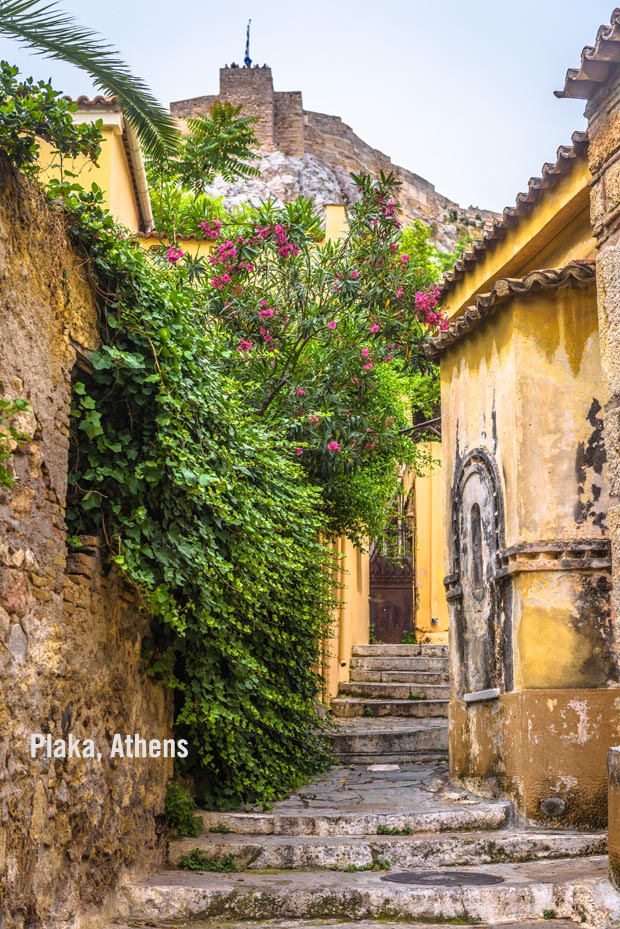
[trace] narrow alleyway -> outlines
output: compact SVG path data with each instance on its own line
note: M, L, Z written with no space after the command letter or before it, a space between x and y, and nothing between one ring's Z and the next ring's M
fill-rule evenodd
M600 926L615 897L607 880L606 835L529 829L515 823L511 802L481 799L449 783L447 753L447 659L444 646L358 646L353 660L351 682L342 686L333 706L336 727L335 748L341 764L268 811L202 812L203 834L198 838L172 840L169 848L170 869L124 888L122 896L126 920L117 927L188 927L245 926L250 929L267 924L275 929L312 929L325 925L339 929L339 919L362 929L377 920L388 926L404 921L410 924L507 925L514 929L542 926L559 929L583 922ZM191 872L178 869L180 859L198 849L211 862L223 863L229 873Z

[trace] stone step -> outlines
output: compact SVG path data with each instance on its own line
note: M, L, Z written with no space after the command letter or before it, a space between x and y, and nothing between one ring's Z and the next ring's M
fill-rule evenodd
M409 683L421 689L428 685L449 683L449 671L389 671L365 670L352 668L350 674L350 682L396 683Z
M353 698L349 699L336 698L331 701L330 708L334 716L339 718L372 717L433 718L448 716L448 700L423 700L419 699L391 700L366 700Z
M196 919L178 921L177 917L172 925L168 919L161 920L150 918L146 920L133 918L129 924L126 920L116 921L104 929L377 929L377 920L367 920L340 922L333 920L326 921L320 918L308 920L297 920L232 921L209 918L208 920ZM502 929L576 929L577 924L571 920L544 919L536 920L502 923ZM428 922L421 923L407 921L407 929L446 929L446 923ZM465 922L458 920L459 929L494 929L487 923L479 923L467 926ZM380 919L380 929L403 929L403 923Z
M486 832L391 836L379 835L364 837L333 836L329 837L264 835L256 837L236 835L205 834L198 838L184 838L171 841L169 847L169 863L178 867L180 858L198 847L209 861L232 859L239 870L294 869L312 869L343 870L347 868L371 868L376 861L389 862L392 870L406 870L466 866L491 863L570 858L606 854L608 837L604 834L517 831Z
M431 657L448 657L448 646L439 644L420 644L410 645L388 644L374 644L372 645L355 645L352 649L352 656L359 657L392 657L396 656L405 657L414 657L418 656Z
M443 657L425 657L421 656L413 657L386 656L382 657L351 657L350 669L370 671L431 671L448 672L448 659Z
M508 801L478 801L451 803L446 800L444 805L434 804L431 808L419 807L400 809L396 812L359 810L354 812L331 811L307 813L251 813L198 811L203 821L204 834L215 840L222 838L219 834L208 832L212 828L228 828L232 834L256 837L273 836L377 836L378 827L403 830L410 829L412 833L438 833L462 831L493 831L503 828L510 821L512 806Z
M539 920L544 913L560 919L603 925L606 908L617 904L607 877L608 859L599 856L572 860L483 865L459 869L460 879L465 882L472 873L500 878L502 882L489 885L417 885L389 882L383 872L297 871L292 882L290 872L223 874L167 870L119 888L119 915L128 920L175 920L212 917L229 920L303 919L308 920L344 919L348 921L373 918L385 921L429 922L471 924L482 922L494 925L526 920Z
M407 700L412 696L424 694L420 699L437 700L448 700L450 695L450 688L448 684L400 683L365 682L352 681L347 683L340 683L338 697L356 697L365 699L396 700Z
M391 755L414 755L419 752L446 752L448 747L448 724L444 719L410 721L393 717L383 719L361 718L346 719L346 722L334 719L335 727L331 734L332 750L341 764L352 763L351 755L364 757L368 763L379 760L376 756Z

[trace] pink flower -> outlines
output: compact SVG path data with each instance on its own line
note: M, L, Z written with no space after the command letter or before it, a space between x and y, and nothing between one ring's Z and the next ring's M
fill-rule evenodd
M447 331L450 327L450 323L448 319L442 319L442 320L439 325L440 330L443 331Z
M363 366L364 370L371 370L374 366L372 362L369 362Z
M315 414L311 414L309 417L309 422L314 425L315 424L319 422L319 417Z
M379 325L375 323L370 328L370 333L376 333L380 331L380 325Z
M225 274L221 275L220 280L221 283L228 283L232 280L229 274L225 273Z
M174 246L170 246L166 253L166 259L171 263L176 263L184 255L184 251L179 248Z
M351 273L351 278L355 280L359 278L360 275L358 270L357 269L353 269Z
M339 292L339 285L335 284L334 283L333 290L335 292Z
M396 251L398 248L398 244L396 243L391 243L391 246L390 246L393 251Z
M327 449L331 452L340 452L341 448L338 442L336 441L332 441L327 444Z
M298 448L295 449L295 453L297 457L300 457L304 452L303 448L298 447Z
M261 327L260 329L260 333L263 338L263 340L267 343L271 342L273 338L271 334L265 328Z
M295 392L298 394L296 395L302 396L306 394L306 393L305 389L299 387L295 389Z
M336 321L330 321L327 323L327 327L331 330L333 331L334 330L337 328L337 324Z
M363 348L362 347L361 352L362 357L366 357L370 354L370 350L367 348Z
M407 254L403 254L401 257L401 261L404 265L405 264L409 262L409 255Z
M259 317L265 319L271 318L274 314L274 310L271 308L266 308L264 309L259 311Z
M390 362L393 360L393 356L391 355L387 355L385 359L386 362Z
M253 347L253 343L247 340L241 339L237 347L237 351L240 352L250 351Z
M402 297L404 294L404 290L401 288L400 288L396 291L395 296L397 298L402 298Z

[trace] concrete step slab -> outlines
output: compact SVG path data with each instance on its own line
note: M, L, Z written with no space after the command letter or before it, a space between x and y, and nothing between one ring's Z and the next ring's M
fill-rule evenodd
M169 843L169 863L178 867L180 858L198 847L209 861L232 858L239 870L294 869L311 869L342 870L350 867L371 868L376 861L389 862L392 870L410 870L440 867L471 866L481 864L569 858L606 854L608 837L602 833L589 834L570 832L489 831L483 832L391 836L379 835L359 837L332 836L328 837L267 835L255 837L250 836L206 834L198 838L175 839Z
M383 657L352 657L350 664L351 669L371 671L448 671L448 659L443 657L415 657L385 656Z
M367 670L352 668L350 672L350 681L355 682L396 683L408 683L421 689L425 686L445 684L449 682L449 671L387 671Z
M198 812L203 821L204 834L220 838L219 834L209 833L209 828L228 828L232 834L250 836L377 836L379 827L403 830L410 829L412 833L432 833L477 830L491 831L501 829L509 822L512 810L510 802L479 801L470 805L461 804L439 803L430 808L401 809L397 812L365 812L345 813L327 810L320 812L295 814L265 813L231 813L204 811Z
M426 657L448 657L448 646L439 644L418 644L412 645L390 644L375 644L371 645L359 645L353 646L352 655L356 657L392 657L396 656L407 657L425 656Z
M448 700L371 700L351 698L337 698L332 700L330 708L334 716L341 718L370 717L432 718L448 717Z
M502 879L502 883L483 886L426 886L392 883L384 880L385 874L372 872L349 873L326 871L310 871L263 873L221 874L165 871L121 888L119 915L126 919L184 919L213 917L230 920L299 919L327 919L401 921L473 924L478 921L492 925L529 920L539 920L545 910L557 918L603 925L607 908L617 907L617 897L607 879L608 858L599 856L586 859L485 865L459 869L464 880L468 872L485 873Z

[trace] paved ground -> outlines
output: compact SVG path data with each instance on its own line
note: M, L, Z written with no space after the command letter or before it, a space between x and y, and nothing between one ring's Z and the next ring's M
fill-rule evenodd
M448 760L441 759L434 761L423 761L400 765L393 770L372 770L362 765L333 767L327 775L314 781L287 799L273 805L273 813L289 814L309 812L365 813L382 812L396 813L414 808L420 810L437 808L438 803L449 808L457 804L477 805L482 802L480 798L461 790L455 790L448 782ZM370 766L379 768L393 766Z

